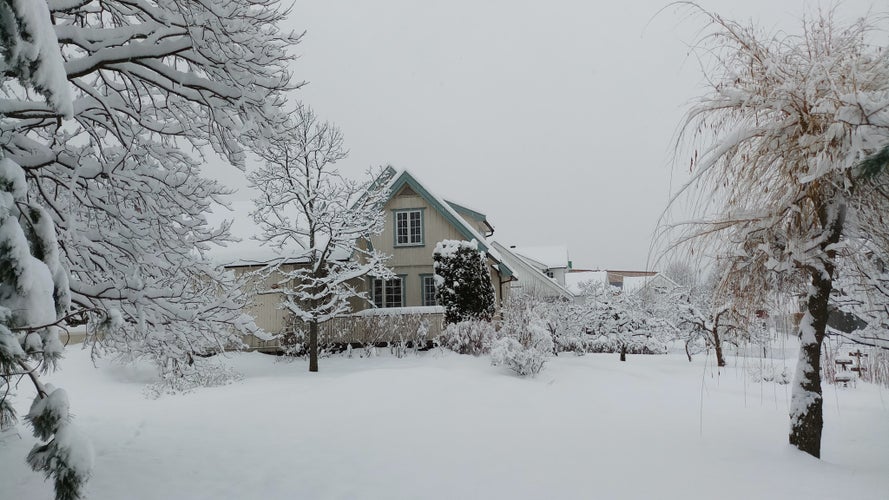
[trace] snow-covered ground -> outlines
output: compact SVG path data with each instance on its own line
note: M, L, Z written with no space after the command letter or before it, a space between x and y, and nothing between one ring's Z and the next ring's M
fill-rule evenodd
M732 365L719 377L701 356L690 364L681 355L631 356L627 363L619 363L616 355L559 356L535 379L519 379L505 369L490 367L488 360L434 350L421 356L321 359L321 373L308 374L304 362L284 363L261 353L232 354L227 361L244 375L244 379L226 386L152 399L143 396L151 371L102 363L94 369L86 353L75 348L69 351L61 372L46 378L68 390L76 422L92 439L96 452L95 473L86 490L90 499L292 499L359 498L363 499L552 498L884 499L889 498L889 393L871 385L841 390L826 385L823 460L816 460L786 445L789 386L756 382L749 374L753 360L729 359ZM22 462L34 439L24 427L19 434L0 443L0 480L9 499L52 498L52 487ZM23 414L32 395L24 382L15 404Z

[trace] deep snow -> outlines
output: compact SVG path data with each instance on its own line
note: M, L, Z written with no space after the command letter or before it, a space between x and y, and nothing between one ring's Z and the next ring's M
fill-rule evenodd
M76 424L94 440L96 470L86 490L90 499L450 498L677 498L889 499L889 393L867 384L847 389L826 386L823 461L816 460L787 446L789 386L757 382L748 374L758 361L735 357L719 377L702 355L689 364L682 355L632 356L621 364L616 355L558 356L534 379L520 379L504 368L491 367L488 360L434 350L421 356L359 358L322 358L319 373L309 374L303 361L287 363L259 353L232 354L225 361L244 374L243 380L224 386L153 399L145 398L145 384L153 380L151 369L116 366L103 361L94 369L86 352L70 347L61 372L45 377L68 392ZM0 480L9 499L52 498L52 487L23 463L34 440L23 427L19 437L8 437L0 445ZM32 395L22 382L16 404L24 412Z

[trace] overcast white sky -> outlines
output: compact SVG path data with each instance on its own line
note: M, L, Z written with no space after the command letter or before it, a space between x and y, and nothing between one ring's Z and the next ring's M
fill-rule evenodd
M668 3L662 0L594 2L582 1L451 0L446 2L405 0L295 0L289 26L306 33L293 69L297 78L308 82L296 95L343 130L350 157L338 166L342 172L358 177L368 166L387 164L409 169L435 193L486 213L502 244L535 245L566 244L576 268L636 269L646 267L650 238L671 191L671 142L688 100L700 91L701 72L688 50L703 22L672 6L656 15ZM797 0L701 0L699 5L732 18L758 20L763 26L796 29L795 18L820 2ZM849 0L840 6L840 14L851 16L866 12L871 0Z

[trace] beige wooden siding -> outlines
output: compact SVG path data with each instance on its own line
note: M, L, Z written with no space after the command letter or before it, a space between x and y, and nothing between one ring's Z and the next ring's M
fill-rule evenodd
M388 264L395 273L403 278L405 306L422 306L422 288L421 275L433 274L432 257L436 243L446 239L457 240L465 239L450 222L418 195L401 195L392 198L385 207L385 230L371 240L375 249L392 256ZM423 209L423 228L424 244L420 246L395 246L395 220L394 211L402 209Z
M245 311L253 317L257 326L268 333L275 334L279 333L284 327L290 314L280 307L282 297L281 293L264 293L253 296L252 304ZM255 290L270 290L280 278L280 274L276 273L263 280L252 281L246 286L250 289L244 292L249 293ZM240 276L259 270L263 266L251 266L249 267L239 267L234 269L235 275ZM295 266L285 266L291 270Z

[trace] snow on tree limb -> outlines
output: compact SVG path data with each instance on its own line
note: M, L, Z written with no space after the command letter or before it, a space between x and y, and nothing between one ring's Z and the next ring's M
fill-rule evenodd
M73 114L72 95L48 8L44 0L3 0L0 4L0 16L4 21L0 23L0 53L4 57L0 73L14 72L21 82L29 84L45 97L50 107L62 117L71 118Z
M275 290L283 295L282 307L309 328L310 371L317 371L317 330L319 324L351 311L350 299L368 299L357 281L366 276L392 277L385 265L386 257L368 246L369 238L383 231L385 218L382 209L388 195L372 174L366 182L357 182L344 178L335 168L335 163L346 156L341 132L332 124L320 121L312 109L300 104L294 111L284 133L258 153L266 164L248 176L251 185L262 194L255 200L254 219L261 229L260 241L278 248L300 249L297 262L284 258L256 273L262 281L274 276Z

